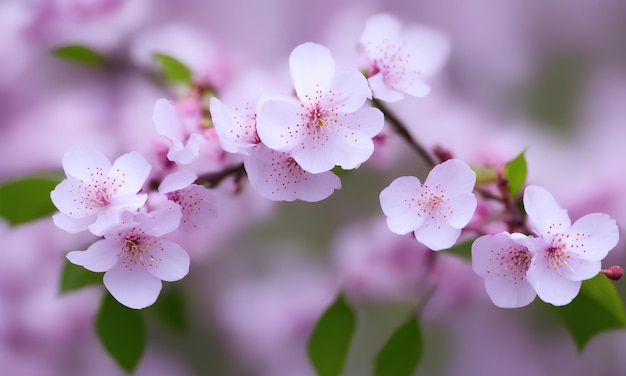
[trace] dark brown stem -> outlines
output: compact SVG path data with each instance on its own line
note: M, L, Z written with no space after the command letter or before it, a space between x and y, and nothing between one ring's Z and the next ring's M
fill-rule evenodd
M218 185L226 178L232 175L237 179L241 178L246 174L243 163L242 164L236 165L219 172L209 173L199 176L197 180L196 179L196 184L202 185L208 188L214 187Z
M391 112L380 100L372 99L373 106L383 111L385 118L398 134L406 140L414 151L420 156L432 167L436 166L439 162L410 134L404 123Z

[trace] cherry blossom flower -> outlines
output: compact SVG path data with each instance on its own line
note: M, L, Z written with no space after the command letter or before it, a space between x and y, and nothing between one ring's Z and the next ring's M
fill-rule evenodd
M151 166L139 152L132 152L121 156L111 165L110 161L100 152L87 145L79 145L71 148L64 154L62 164L67 178L57 185L51 193L51 200L60 211L53 216L54 223L64 230L74 234L88 229L94 234L100 236L112 227L118 224L123 211L136 211L145 204L147 198L147 194L138 194L150 172Z
M166 137L169 141L169 149L167 156L170 161L180 164L189 164L195 161L200 154L201 147L206 141L203 134L199 133L195 128L197 124L187 124L180 118L175 106L167 99L161 98L156 101L153 110L153 122L158 133Z
M241 108L236 108L234 112L229 111L223 103L214 97L211 101L210 109L215 128L222 146L228 152L244 154L244 167L251 185L261 196L274 201L293 201L297 199L310 202L316 202L325 199L342 186L339 177L329 171L313 174L303 169L289 153L270 149L262 143L257 134L256 114L249 104ZM262 98L261 103L266 99Z
M610 250L616 246L619 239L619 233L616 221L605 214L595 213L584 216L572 224L566 210L561 208L551 194L546 189L532 184L525 189L523 200L525 209L528 215L528 223L531 230L537 235L537 239L531 243L532 261L527 273L528 281L543 301L556 305L566 305L578 294L583 280L591 278L601 271L601 260L605 258Z
M244 164L251 186L263 197L276 201L293 201L297 199L310 202L316 202L327 198L337 189L341 188L341 182L338 176L330 171L314 174L305 171L288 153L275 151L260 144L253 148L250 155L244 159Z
M436 166L432 169L423 185L418 178L411 176L399 177L381 192L380 201L382 209L387 218L387 223L390 230L397 234L405 234L413 230L417 240L432 250L441 250L451 247L459 237L462 229L472 217L477 205L476 197L472 192L476 179L476 175L466 163L457 159L451 159Z
M364 162L372 155L374 148L372 140L383 128L384 120L382 112L372 107L363 107L366 99L371 97L371 92L363 75L356 71L341 73L335 73L335 61L326 47L312 43L305 43L296 47L291 54L289 61L291 74L298 99L275 96L262 103L257 113L257 130L262 142L270 148L282 152L288 152L304 170L313 173L327 172L337 165L345 169L354 169Z
M205 228L215 216L216 212L215 203L215 198L212 192L203 186L196 184L191 184L198 178L194 173L186 170L181 170L165 177L159 186L158 192L169 200L179 205L182 211L182 218L180 222L180 230L187 232L201 228Z
M475 240L472 245L472 267L475 273L484 278L484 283L487 293L494 304L502 308L515 308L527 305L533 301L537 294L527 279L527 272L531 265L532 255L527 246L527 236L519 233L511 234L504 232L494 235L484 235Z
M67 254L68 261L94 272L105 272L103 280L106 287L114 298L124 305L138 310L155 303L162 287L162 281L178 281L188 274L190 261L189 256L181 246L161 237L177 229L182 216L179 206L171 202L162 208L152 212L128 216L123 223L105 234L103 239L95 242L86 251L72 251Z
M359 47L368 61L367 73L369 84L375 98L390 102L398 101L404 98L404 93L421 98L430 92L430 88L422 79L434 73L444 64L449 52L449 41L445 36L434 30L415 25L404 29L398 20L389 14L378 14L369 18L360 39Z

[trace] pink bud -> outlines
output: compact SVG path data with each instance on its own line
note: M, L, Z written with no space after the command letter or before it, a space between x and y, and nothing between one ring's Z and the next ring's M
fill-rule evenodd
M606 277L612 280L618 281L617 280L621 279L624 274L624 268L618 265L614 265L606 269L601 270L601 273L605 274Z

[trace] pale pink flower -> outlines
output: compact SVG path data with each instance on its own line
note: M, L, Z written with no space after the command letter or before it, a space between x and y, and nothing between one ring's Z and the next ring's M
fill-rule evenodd
M155 303L162 287L162 281L178 281L188 274L190 259L185 250L180 245L161 237L177 229L182 216L179 206L170 202L162 208L150 213L141 213L126 219L121 225L105 234L104 239L95 242L86 251L73 251L66 254L69 261L94 272L104 272L104 284L114 298L124 305L138 310Z
M260 143L261 141L257 133L256 114L255 108L248 104L236 108L232 113L217 97L212 97L210 101L210 111L215 131L218 137L221 147L227 152L248 155L252 147Z
M450 48L448 38L436 31L425 27L414 25L405 29L397 19L388 14L377 14L369 18L360 39L359 47L368 61L367 73L369 84L375 98L390 102L398 101L404 98L404 93L421 98L430 92L430 88L422 79L436 72L443 64L447 58Z
M262 143L257 134L256 114L250 105L246 105L232 112L220 101L214 97L211 101L211 113L215 129L224 150L233 153L239 153L244 155L244 165L250 184L261 196L274 201L293 201L297 199L310 202L320 201L331 195L335 190L341 187L340 179L333 173L329 171L313 174L303 169L289 153L270 149ZM262 97L261 104L266 99Z
M551 194L542 187L531 185L526 188L523 199L530 229L538 236L530 245L530 249L534 256L527 274L528 281L543 301L556 305L566 305L578 294L582 281L593 277L601 271L601 260L605 258L610 250L615 247L619 239L619 232L616 222L606 214L595 213L586 215L572 224L566 210L561 208Z
M484 278L485 288L490 298L495 305L502 308L515 308L525 306L531 303L537 295L535 291L528 281L526 275L531 263L532 255L527 246L525 234L511 234L504 232L494 235L484 235L475 240L472 245L472 267L475 273Z
M312 43L305 43L296 47L291 54L289 61L291 74L298 99L286 97L273 97L263 102L257 113L257 130L262 142L271 149L289 153L303 169L312 173L327 172L337 165L345 169L354 169L364 162L372 155L374 148L372 140L383 128L384 120L382 112L372 107L363 107L366 100L372 96L364 76L356 71L341 73L335 73L335 61L326 47Z
M476 196L472 193L477 176L466 163L457 159L451 159L436 166L432 169L423 185L418 178L411 176L399 177L381 192L380 201L382 209L387 218L387 224L391 231L398 234L405 234L413 231L417 240L432 250L440 250L448 248L455 244L462 230L472 217L477 205Z
M206 228L210 222L216 216L215 197L213 192L203 186L192 183L198 178L193 172L182 170L173 173L165 177L159 186L158 192L163 195L169 200L179 205L182 212L182 218L180 222L180 230L187 232L201 228Z
M297 199L310 202L315 202L323 200L330 196L335 190L341 188L341 182L338 176L330 171L314 174L306 171L287 153L270 149L259 143L244 160L244 165L251 185L261 196L274 201L293 201Z
M62 164L67 177L51 193L51 199L60 212L53 216L54 223L59 227L71 233L75 233L89 229L94 234L100 236L109 229L119 223L122 213L126 211L135 211L143 206L147 198L147 194L138 194L149 174L151 169L150 165L140 153L132 152L121 156L111 165L110 161L101 153L92 147L85 145L79 145L71 148L63 155Z
M187 124L179 115L175 106L167 99L161 98L156 101L154 106L152 119L158 133L168 139L169 143L169 150L166 157L171 161L180 164L189 164L195 161L200 154L201 146L207 141L203 135L197 128L197 124Z

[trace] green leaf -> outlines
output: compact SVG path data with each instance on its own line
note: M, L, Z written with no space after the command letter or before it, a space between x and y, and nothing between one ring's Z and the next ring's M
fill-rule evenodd
M59 46L51 50L51 53L56 56L63 59L83 64L90 65L96 65L103 64L105 60L104 56L88 47L80 45L62 45L64 46Z
M132 372L138 364L144 351L145 345L145 331L143 319L139 310L134 310L124 306L117 302L110 294L106 294L96 318L96 330L102 344L109 353L122 368L128 372Z
M522 151L517 157L510 161L505 165L504 171L504 175L508 180L508 186L509 196L513 201L521 189L524 185L526 179L527 173L527 165L525 157L525 151Z
M323 314L317 324L309 340L308 347L308 351L309 357L319 376L338 376L342 371L355 328L355 315L353 310L347 303L344 297L341 294L330 307Z
M476 184L482 184L493 183L498 181L498 176L496 166L492 165L485 166L471 166L472 170L476 173Z
M174 82L182 83L186 84L190 84L192 80L192 73L190 69L185 65L181 62L173 57L165 54L159 53L154 53L153 56L156 61L160 64L167 79Z
M375 376L409 376L413 373L421 358L423 351L423 338L416 318L413 314L410 319L397 328L396 330L378 354L375 361Z
M459 256L467 260L471 260L471 248L473 243L475 239L470 239L472 240L465 241L457 244L447 250L443 251L449 254L451 254Z
M186 303L185 297L183 293L180 289L173 288L166 291L162 292L155 304L145 309L149 312L151 312L173 329L182 332L186 332L188 329Z
M579 350L582 350L591 338L602 331L626 327L626 315L622 301L618 295L612 282L601 273L594 278L584 281L579 295L568 305L560 307L554 307L557 313L561 316L574 339Z
M61 275L60 291L63 293L82 288L83 287L94 284L102 284L103 273L96 273L88 270L81 266L76 265L68 261L65 262Z
M6 219L13 225L22 223L32 221L55 212L56 208L52 203L50 197L50 193L61 180L60 178L31 175L3 183L0 187L0 215Z

